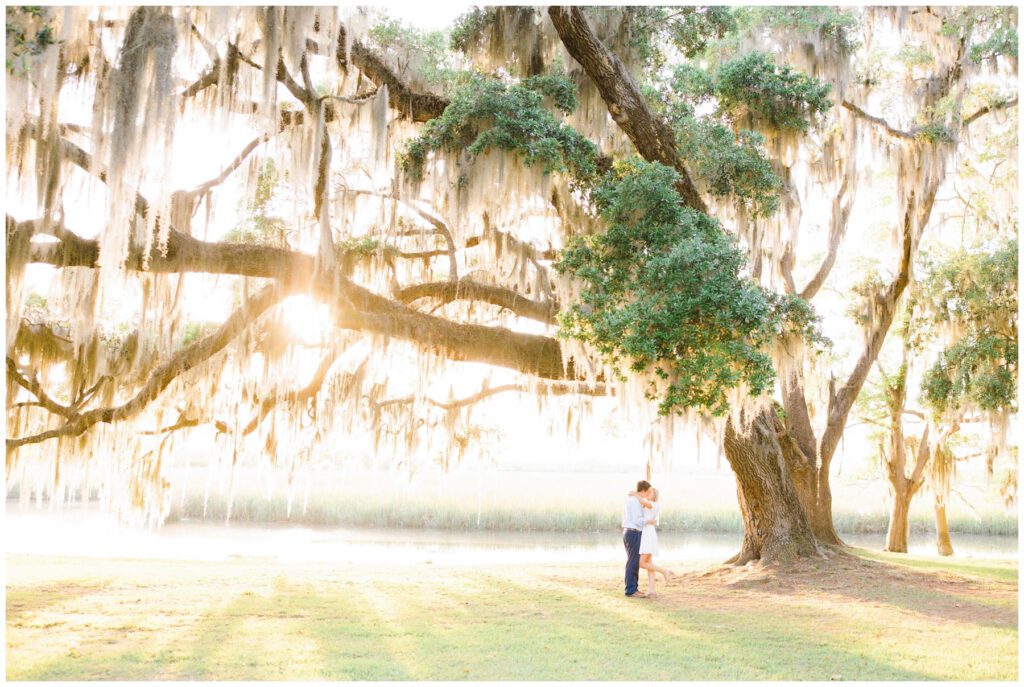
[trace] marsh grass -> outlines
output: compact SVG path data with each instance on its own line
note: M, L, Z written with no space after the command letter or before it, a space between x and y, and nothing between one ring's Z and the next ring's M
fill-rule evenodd
M425 498L387 499L365 499L313 493L305 504L300 500L293 503L290 515L287 500L281 496L269 499L264 495L245 493L234 496L230 520L237 522L390 528L415 528L463 531L540 531L573 533L612 532L618 529L620 515L613 507L600 510L590 507L556 508L539 504L525 504L519 507L502 504L488 504L478 511L470 505L461 506ZM660 527L664 531L723 533L742 533L742 521L735 504L700 504L701 511L675 508L662 515ZM1017 535L1017 520L1009 513L988 512L979 517L956 513L949 518L952 533L986 535ZM223 521L227 514L228 498L220 494L191 494L173 504L170 519L201 519ZM849 533L885 533L889 518L883 513L862 514L837 511L834 518L838 531ZM918 534L934 532L934 521L926 514L915 514L911 519L911 531Z

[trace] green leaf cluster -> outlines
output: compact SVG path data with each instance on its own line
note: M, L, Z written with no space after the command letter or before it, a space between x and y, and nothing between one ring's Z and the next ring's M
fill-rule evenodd
M455 19L450 35L449 42L452 49L465 53L477 42L483 34L484 29L490 25L494 16L494 8L473 7Z
M695 58L703 53L713 41L721 39L737 30L737 23L732 9L724 6L657 7L653 6L637 6L629 8L626 17L626 24L629 35L629 44L638 54L645 70L656 70L662 68L667 60L666 49L670 46L689 59Z
M674 188L679 173L667 166L632 158L616 163L594 188L591 197L607 229L606 233L573 239L561 253L555 269L584 283L579 299L561 315L561 335L587 341L622 374L624 366L637 373L649 372L665 381L665 391L660 396L653 380L647 394L658 401L661 414L693 407L719 416L728 410L727 393L745 383L754 395L770 390L775 373L766 347L782 332L797 332L812 341L823 341L812 312L805 302L766 291L744 277L745 257L734 241L713 218L684 206Z
M955 343L941 352L924 376L922 392L926 404L936 412L956 411L966 404L984 411L1015 410L1018 372L1017 297L1018 251L1017 240L1012 240L1003 248L991 253L974 253L960 252L934 268L922 283L922 293L926 294L931 306L933 321L952 323L962 333Z
M730 127L712 119L698 119L687 111L674 113L671 120L680 154L688 161L695 176L706 184L709 193L720 196L733 195L755 215L768 216L778 209L781 183L764 151L764 138L762 134L744 129L734 133Z
M386 15L381 15L370 29L367 36L370 45L380 54L402 63L404 69L420 78L427 87L446 95L465 79L467 73L459 68L449 48L449 38L445 31L427 31Z
M767 216L778 210L781 184L764 149L764 135L738 125L746 114L765 126L781 130L806 131L815 119L830 108L829 85L775 63L768 54L754 52L725 62L713 73L692 64L683 64L676 67L667 86L648 85L648 99L669 122L675 133L679 151L695 175L713 195L732 196L754 215Z
M10 6L5 8L5 36L6 40L5 57L5 67L9 73L24 75L28 72L24 60L29 56L41 55L48 47L59 43L52 26L48 21L42 6ZM20 64L20 69L16 69L16 64Z
M183 347L187 346L202 338L211 334L218 328L219 323L211 321L190 321L185 326L180 345Z
M738 8L736 12L739 25L744 28L766 27L788 29L801 34L817 34L824 38L832 40L840 48L846 51L852 51L858 47L857 31L860 23L854 12L847 8L823 6L762 6L747 8Z
M924 141L931 143L953 142L954 138L947 127L942 121L936 120L932 120L915 129L914 133L915 137Z
M492 149L516 153L526 166L541 165L545 173L566 172L580 184L589 184L596 178L598 150L594 144L556 117L546 105L548 100L561 113L570 113L576 106L575 88L566 77L551 75L542 75L525 79L518 84L510 85L498 80L476 75L469 82L456 90L443 114L427 123L420 135L408 143L399 161L401 169L412 179L421 179L428 153L440 150L465 151L473 157Z
M965 7L957 10L943 20L942 33L947 36L959 37L969 41L970 45L968 54L973 62L977 63L1002 56L1008 56L1017 59L1019 39L1017 28L1018 20L1018 8L1013 5L990 7Z
M832 86L792 69L787 65L777 65L770 55L760 52L752 52L726 62L718 68L714 81L714 93L722 111L735 116L742 112L747 112L777 129L784 130L806 131L815 117L828 111L833 104L828 97Z
M387 248L384 243L377 239L372 237L351 237L338 240L335 245L335 249L337 253L350 255L358 257L367 257Z

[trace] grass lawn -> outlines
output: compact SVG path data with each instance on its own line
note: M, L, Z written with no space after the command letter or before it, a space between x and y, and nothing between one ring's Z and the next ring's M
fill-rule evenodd
M428 565L377 569L247 559L220 563L171 561L99 560L6 556L7 680L234 680L267 679L397 680L596 679L713 680L717 679L1012 680L1018 678L1017 562L949 561L854 550L852 557L803 564L787 572L699 566L685 572L656 599L624 599L619 566L507 566L482 569Z

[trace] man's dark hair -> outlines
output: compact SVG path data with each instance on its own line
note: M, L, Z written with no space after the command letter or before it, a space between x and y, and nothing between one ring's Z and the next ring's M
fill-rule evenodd
M639 492L643 492L649 489L651 485L648 481L644 480L640 480L637 484L636 491Z

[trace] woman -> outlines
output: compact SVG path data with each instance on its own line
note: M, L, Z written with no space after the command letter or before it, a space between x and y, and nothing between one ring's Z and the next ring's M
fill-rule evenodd
M671 581L673 574L670 570L657 566L653 562L653 556L659 552L657 533L656 528L660 511L658 503L658 490L652 487L650 501L637 494L638 499L644 507L645 524L641 533L640 554L640 568L648 570L648 584L647 597L655 597L656 573L661 573L667 584Z

